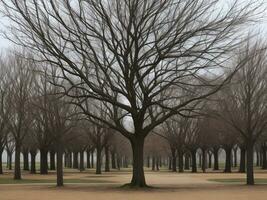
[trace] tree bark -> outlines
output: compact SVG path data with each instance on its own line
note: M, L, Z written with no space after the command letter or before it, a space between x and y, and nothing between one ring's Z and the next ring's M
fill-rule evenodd
M56 157L57 163L56 167L57 171L57 187L62 187L64 185L63 176L63 151L59 146L59 149L57 151L57 155Z
M184 172L184 161L183 157L184 153L182 150L178 150L178 157L179 163L178 161L179 172Z
M241 173L245 173L246 171L246 148L242 147L240 147L240 161L239 172Z
M155 164L156 166L155 156L153 156L152 159L152 171L155 171L155 166L156 168Z
M113 150L111 153L111 163L112 169L116 169L116 158L115 153Z
M212 169L217 170L219 170L219 154L218 156L219 152L219 148L213 148L214 162L214 168Z
M254 185L254 173L253 167L254 159L253 161L254 148L253 150L254 146L253 144L249 142L247 146L247 174L246 172L247 178L247 185Z
M97 153L96 151L96 158L97 156L96 163L96 174L101 174L101 152L102 150L99 144L96 149Z
M12 170L12 152L9 152L8 155L8 169L11 170Z
M86 156L87 160L86 159L87 163L86 161L86 167L89 168L91 168L90 157L90 153L91 155L90 150L87 150L86 152L87 158Z
M196 154L197 150L196 149L192 149L191 151L192 165L192 173L196 173L197 171L197 161Z
M105 172L110 172L110 161L109 152L109 148L107 145L105 148Z
M234 167L237 167L237 154L238 148L234 148L234 152L233 150L234 154L233 153L234 156Z
M131 143L133 155L133 168L132 179L130 185L133 187L144 187L148 186L146 184L144 172L143 165L143 156L144 142L144 138L141 137L137 137L133 139L132 138Z
M225 162L225 168L224 172L227 173L231 173L231 163L232 149L230 147L226 147L228 148L225 148L226 157L224 158L226 159Z
M21 180L21 174L20 161L21 145L16 142L15 153L15 164L14 179L17 180Z
M50 170L56 170L55 161L55 151L50 151Z
M92 150L91 153L91 168L94 168L94 150Z
M84 152L82 149L79 154L80 154L80 162L79 169L80 171L84 171L85 170L84 163Z
M23 170L28 171L29 171L29 156L27 155L29 155L28 151L24 151L26 152L23 152Z
M208 159L208 168L212 168L212 153L210 151L208 154L209 161Z
M36 153L37 155L36 151L30 151L31 159L31 168L30 172L31 174L35 174L36 172Z
M203 148L202 151L202 170L204 174L206 171L207 164L206 153L206 149Z
M46 149L40 149L40 162L41 160L40 165L40 174L45 175L43 174L48 174L48 162L47 158L48 152Z
M76 150L73 154L73 167L74 169L78 169L79 168L78 155L79 154Z
M177 167L176 156L176 149L175 148L171 148L172 160L172 171L175 172L177 171Z
M169 157L169 161L168 166L169 164L169 170L172 170L172 157Z

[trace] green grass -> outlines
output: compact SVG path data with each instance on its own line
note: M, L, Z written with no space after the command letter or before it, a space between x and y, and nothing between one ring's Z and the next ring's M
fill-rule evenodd
M208 179L208 181L216 182L221 183L237 184L244 184L246 183L246 179L244 178L233 178L229 179ZM258 178L260 179L255 179L255 183L258 184L267 184L267 179L265 178Z
M55 184L56 182L56 180L52 179L28 179L16 180L8 178L0 178L0 184L43 184L43 183L47 184L52 183L50 184ZM115 183L111 181L110 181L95 179L66 179L65 178L64 183L72 184L73 183L77 184L75 183Z

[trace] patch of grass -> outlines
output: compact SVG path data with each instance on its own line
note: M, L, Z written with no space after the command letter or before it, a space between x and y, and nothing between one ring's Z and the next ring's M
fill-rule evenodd
M236 183L237 184L244 184L246 183L246 179L244 178L232 178L230 179L208 179L208 181L216 182L221 183L227 183L232 184L230 183L234 184ZM258 178L260 179L255 179L255 183L258 184L267 184L267 179L265 178Z
M0 184L45 184L43 183L47 184L51 183L52 184L56 184L56 180L54 179L28 179L16 180L8 178L0 178ZM64 183L70 184L75 183L115 183L111 181L110 181L94 179L66 179L65 178Z

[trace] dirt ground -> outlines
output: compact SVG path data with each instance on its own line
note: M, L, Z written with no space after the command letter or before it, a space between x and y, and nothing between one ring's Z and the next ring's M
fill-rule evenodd
M267 200L267 185L258 185L251 187L239 184L210 182L209 179L240 178L244 178L245 174L231 173L233 174L213 173L208 173L204 174L200 173L196 174L186 173L183 174L167 172L146 172L146 182L154 188L145 190L146 191L124 189L119 186L128 182L129 182L131 175L129 172L113 172L100 175L94 175L92 171L90 172L77 173L69 172L65 173L65 178L68 179L78 178L83 179L102 180L103 182L99 183L73 184L67 184L62 188L57 188L52 184L8 185L0 185L0 200L86 200L141 200L145 199L158 200L238 200ZM24 174L22 178L37 179L49 179L54 178L55 174L52 174L44 176ZM267 178L267 172L265 173L256 173L256 178ZM11 177L11 174L7 174L3 177Z

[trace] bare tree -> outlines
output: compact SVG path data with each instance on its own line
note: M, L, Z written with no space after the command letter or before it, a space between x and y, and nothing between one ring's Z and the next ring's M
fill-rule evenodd
M22 148L23 141L26 135L31 124L31 119L29 111L30 111L30 99L31 87L33 79L32 72L33 63L30 61L15 54L10 54L8 58L8 67L10 68L9 77L12 83L11 88L9 102L13 102L9 112L10 115L8 123L9 129L13 136L15 143L15 166L14 179L21 179L20 159L20 155Z
M247 153L247 185L254 185L253 162L254 146L257 140L266 129L267 125L267 106L266 102L267 98L267 63L266 54L267 56L266 46L261 44L261 41L252 42L251 40L248 40L247 44L240 48L236 61L237 63L241 60L246 60L241 69L237 74L232 85L227 87L222 91L222 95L218 105L220 106L221 118L237 132L242 137Z
M109 110L109 119L102 119L97 113L88 111L84 112L88 117L102 123L119 132L129 139L133 150L133 174L130 186L146 187L143 165L143 149L145 137L156 127L175 114L182 114L192 104L218 91L231 76L227 77L220 83L216 82L217 76L213 75L207 80L199 76L204 72L209 73L211 69L220 69L227 58L227 53L234 48L243 36L237 30L254 16L261 4L251 0L247 5L240 0L232 1L219 12L217 8L222 6L221 1L197 0L180 1L176 0L163 1L153 0L149 1L143 0L124 1L120 0L104 1L106 0L79 1L61 0L57 1L31 0L24 1L16 0L1 0L2 10L13 23L12 30L14 37L9 39L15 42L36 51L36 55L41 55L42 59L54 64L63 71L61 76L71 84L62 86L67 95L77 100L76 104L83 110L83 99L93 99L104 103ZM190 98L184 98L180 91L191 90ZM125 125L126 117L132 122L133 127L130 131ZM176 93L169 92L169 88L176 88ZM76 89L84 91L77 96ZM191 91L192 87L196 87L199 89Z

